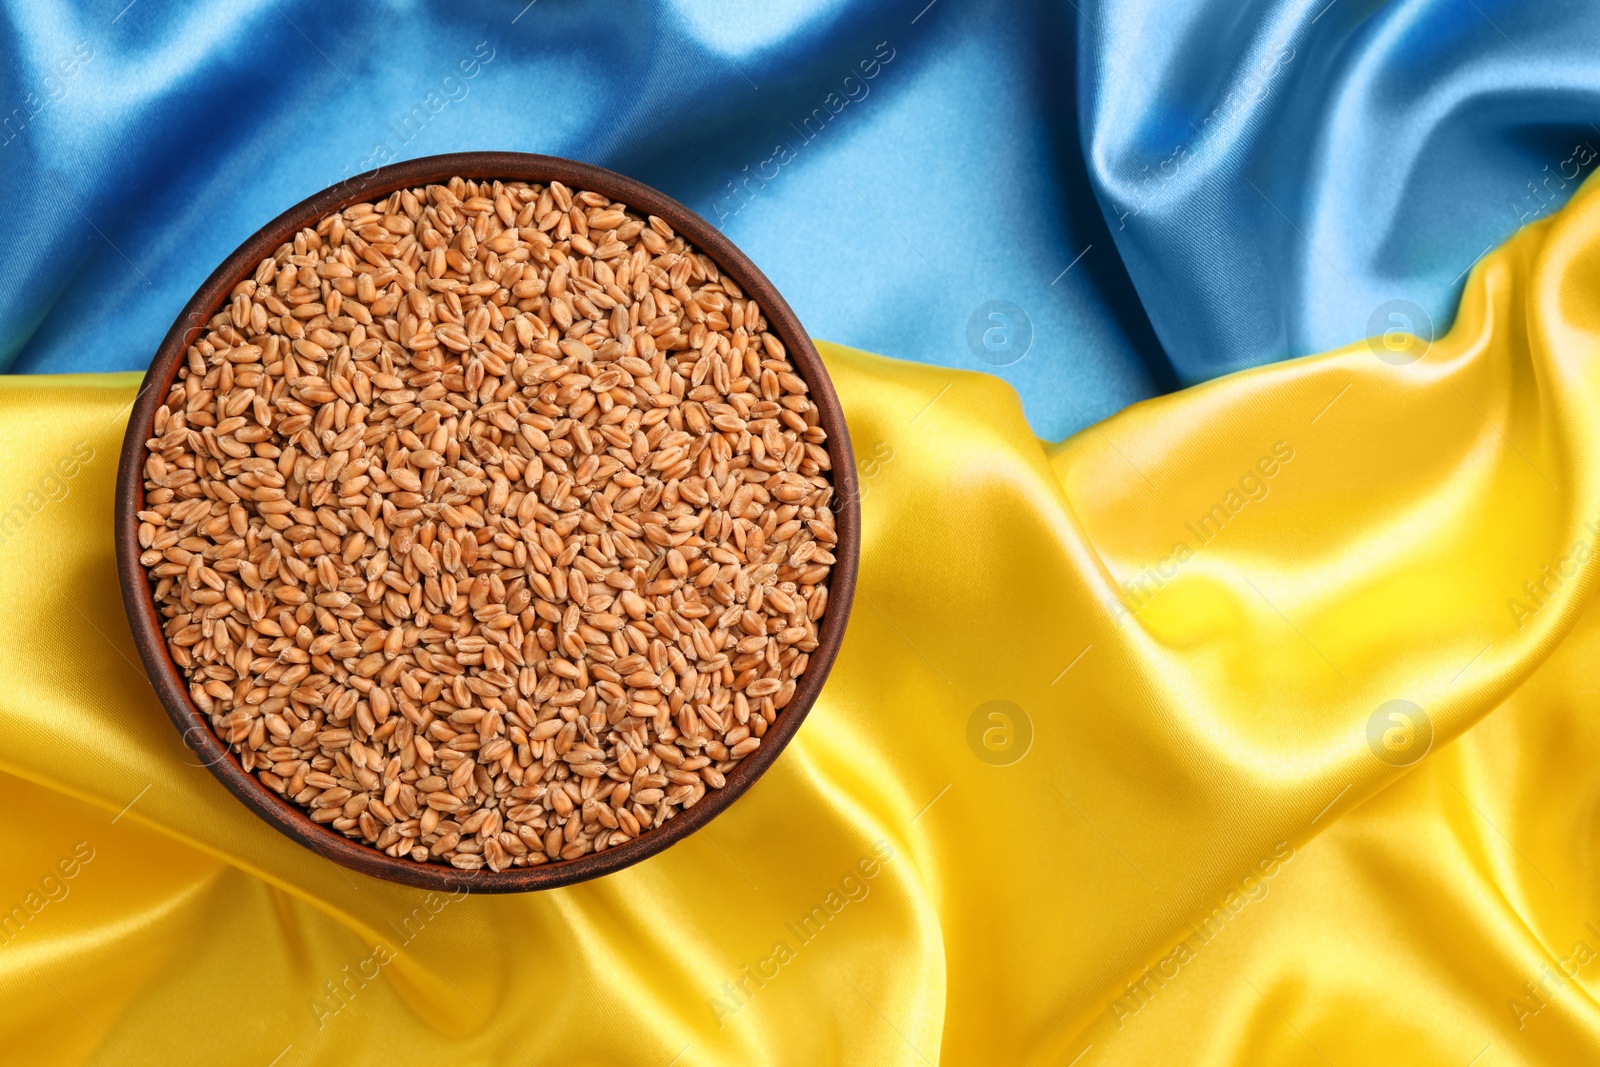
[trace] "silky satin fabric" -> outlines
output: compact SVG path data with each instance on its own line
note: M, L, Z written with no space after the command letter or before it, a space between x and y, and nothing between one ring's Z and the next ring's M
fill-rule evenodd
M1137 406L1057 446L1031 435L1015 393L998 380L823 345L862 462L864 545L852 625L827 687L789 751L729 813L663 855L599 881L537 895L450 900L356 876L274 834L195 765L144 682L121 615L109 542L113 462L136 376L11 377L0 383L0 501L28 512L0 550L9 639L0 645L0 790L12 815L0 902L25 909L0 953L0 1045L22 1063L483 1064L1150 1063L1179 1049L1192 1064L1465 1063L1572 1064L1600 1057L1597 858L1592 842L1600 732L1590 715L1600 620L1593 608L1600 498L1592 447L1600 431L1600 187L1591 183L1563 213L1532 225L1474 269L1454 331L1424 350L1399 336L1251 371Z
M1078 76L1085 155L1120 254L1171 364L1184 384L1263 362L1318 352L1397 326L1433 338L1450 325L1469 265L1521 226L1555 211L1600 163L1600 8L1588 0L1188 0L1085 0L1078 28ZM1392 301L1408 302L1391 322Z
M812 334L899 358L991 372L1017 387L1035 435L1056 441L1136 401L1244 367L1329 349L1396 324L1373 313L1393 299L1418 305L1398 324L1442 333L1475 258L1565 201L1600 149L1600 8L1586 0L1082 0L1078 3L929 0L671 0L618 4L507 0L461 8L395 0L356 7L303 0L255 0L226 6L123 1L105 5L17 4L0 13L0 189L12 211L0 238L0 370L60 372L143 368L185 301L216 263L271 217L315 191L395 159L476 148L547 152L602 164L656 185L721 226L779 286ZM1014 342L998 352L983 347L987 301L1007 301Z

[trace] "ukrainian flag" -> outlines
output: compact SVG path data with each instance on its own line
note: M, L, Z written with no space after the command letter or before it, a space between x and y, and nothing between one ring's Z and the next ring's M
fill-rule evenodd
M274 2L226 7L118 2L11 7L0 36L0 368L0 690L0 1061L19 1064L1064 1065L1565 1065L1600 1062L1600 723L1595 665L1600 658L1600 193L1600 8L1575 0L1082 0L1066 3L667 0L615 7L518 0L455 8ZM726 230L787 296L819 344L845 407L864 489L860 584L844 649L804 730L761 782L710 827L637 867L565 890L497 898L417 892L348 872L274 834L195 763L142 677L117 596L111 519L114 459L143 368L178 310L216 264L267 219L316 190L394 160L469 148L539 151L588 159L659 186Z

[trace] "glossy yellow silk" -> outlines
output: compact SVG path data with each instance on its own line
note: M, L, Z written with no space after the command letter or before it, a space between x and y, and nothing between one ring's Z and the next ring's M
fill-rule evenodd
M1568 1064L1600 1061L1600 853L1594 826L1600 798L1600 619L1592 609L1600 515L1600 198L1591 184L1563 213L1529 228L1473 271L1456 328L1411 363L1402 338L1252 371L1133 408L1057 447L1033 439L1012 391L995 379L824 347L861 459L866 537L852 625L831 681L798 740L762 782L710 828L648 863L583 887L517 898L434 898L345 872L269 831L192 762L144 682L121 615L110 545L113 467L135 377L16 378L0 384L0 798L8 815L0 882L0 1060L31 1064L921 1064Z

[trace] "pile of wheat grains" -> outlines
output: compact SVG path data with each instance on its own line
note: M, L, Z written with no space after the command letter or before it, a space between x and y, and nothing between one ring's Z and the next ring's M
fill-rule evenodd
M346 209L297 234L241 284L197 340L153 424L138 535L170 650L217 734L261 782L334 830L397 857L497 870L574 858L631 840L700 801L760 740L792 697L817 641L836 541L829 459L815 404L757 303L663 222L589 191L458 178Z

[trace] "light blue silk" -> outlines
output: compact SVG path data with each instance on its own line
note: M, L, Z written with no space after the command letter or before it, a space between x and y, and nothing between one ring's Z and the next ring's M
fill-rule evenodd
M1369 334L1375 311L1397 299L1403 316L1444 327L1469 264L1523 222L1553 211L1596 163L1600 116L1600 6L1591 0L1080 0L1075 4L942 0L876 4L837 0L671 0L655 4L509 0L462 9L416 3L327 4L298 0L221 5L31 0L0 13L0 189L8 209L0 233L0 370L47 372L141 368L192 290L226 254L268 218L320 188L393 159L468 149L540 151L593 161L655 184L721 225L779 285L813 335L903 358L995 372L1017 386L1036 432L1057 439L1136 400L1246 366L1331 347Z
M1185 384L1269 361L1321 351L1395 327L1437 334L1449 326L1469 266L1521 225L1555 211L1600 161L1600 5L1591 0L1203 0L1090 0L1084 4L1078 53L1084 149L1121 255L1170 362Z

